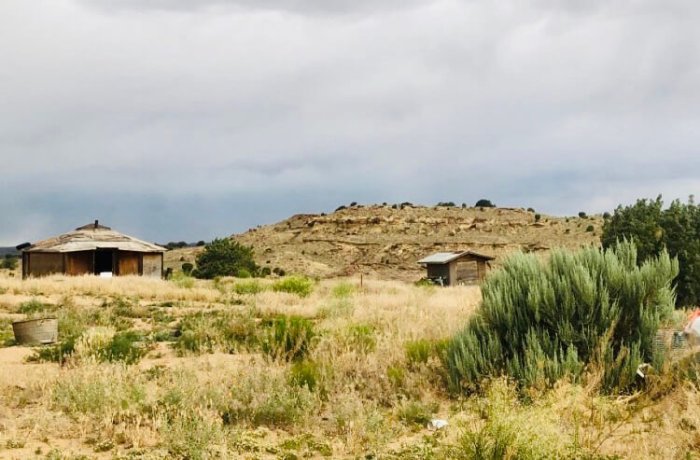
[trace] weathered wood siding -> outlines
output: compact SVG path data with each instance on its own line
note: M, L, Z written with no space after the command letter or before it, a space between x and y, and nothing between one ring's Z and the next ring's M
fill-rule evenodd
M94 251L79 251L81 252L66 253L66 274L73 275L77 275L94 274Z
M118 265L118 276L137 275L140 273L140 253L135 252L117 251Z
M146 277L158 278L162 278L163 256L161 253L144 253L142 259L142 275Z
M473 260L465 259L453 262L456 271L455 282L454 284L474 284L480 282L477 261Z
M31 276L44 276L56 273L64 273L64 258L62 253L41 253L37 252L29 254L28 275Z

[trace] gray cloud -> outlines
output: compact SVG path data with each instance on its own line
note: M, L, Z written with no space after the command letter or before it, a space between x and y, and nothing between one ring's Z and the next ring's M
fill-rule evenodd
M439 0L361 2L148 2L45 0L34 3L12 0L0 4L0 156L4 168L0 204L5 226L0 227L0 245L69 229L97 217L156 240L200 239L241 230L297 212L328 211L350 201L472 202L485 197L505 206L533 206L545 213L600 212L642 196L686 197L700 187L700 164L697 159L700 82L700 7L688 1L626 1L564 2L549 0L491 2Z
M109 11L150 10L183 12L200 11L210 9L221 11L241 9L260 11L279 11L303 14L341 15L354 14L368 14L372 12L410 8L418 5L430 3L430 0L281 0L267 0L262 2L254 0L199 0L195 1L185 0L82 0L86 6Z

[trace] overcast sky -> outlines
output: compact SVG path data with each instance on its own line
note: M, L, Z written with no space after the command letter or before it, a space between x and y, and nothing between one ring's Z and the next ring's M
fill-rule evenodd
M700 3L695 0L482 0L0 0L0 245L13 245L61 233L96 219L122 231L153 241L212 239L305 212L328 212L350 202L474 203L483 197L503 206L532 207L544 213L563 215L602 212L642 197L686 198L700 190Z

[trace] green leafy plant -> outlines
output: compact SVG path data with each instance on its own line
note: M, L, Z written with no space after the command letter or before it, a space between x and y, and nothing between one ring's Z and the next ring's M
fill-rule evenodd
M630 206L618 206L613 215L604 221L601 239L603 247L610 248L623 238L633 239L638 249L638 263L643 264L646 260L656 257L665 249L673 257L678 258L679 272L675 282L677 297L677 306L695 305L700 303L700 209L691 198L686 204L676 200L664 209L662 197L658 196L655 201L643 199Z
M515 379L521 387L546 388L565 375L578 380L586 366L593 365L602 369L602 390L609 392L623 392L635 388L637 365L650 362L654 368L661 369L664 359L663 352L653 344L660 322L673 311L674 296L670 281L677 275L678 264L664 252L641 266L637 266L637 251L633 243L623 242L607 251L589 248L574 253L564 250L554 251L547 263L541 263L534 255L518 254L506 260L502 269L491 274L482 286L483 303L464 330L457 334L449 346L446 357L452 383L455 387L470 391L478 388L483 377L505 375Z
M196 262L197 268L192 272L194 276L198 278L211 279L217 276L237 276L244 270L250 274L257 273L258 267L254 260L254 255L252 247L246 246L239 243L228 238L216 239L204 246L204 250L197 255Z

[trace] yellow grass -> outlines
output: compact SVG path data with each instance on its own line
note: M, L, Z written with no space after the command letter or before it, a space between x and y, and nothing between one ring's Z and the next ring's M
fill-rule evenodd
M0 347L0 459L21 458L146 458L346 458L467 458L475 440L507 442L510 454L524 458L566 458L578 455L617 455L623 458L696 458L700 443L700 392L688 384L654 400L621 401L592 394L587 388L565 383L527 403L520 401L506 381L495 381L483 396L458 397L449 393L444 382L444 368L437 356L416 363L407 356L407 344L424 339L433 344L451 337L477 309L481 297L478 287L431 288L387 281L350 279L322 280L307 298L271 291L272 280L242 280L196 281L188 288L173 282L132 277L108 279L55 276L24 281L0 274L0 320L20 318L23 303L32 301L50 304L52 315L92 322L78 341L77 354L62 364L26 362L33 349L15 346ZM147 356L136 365L98 361L95 351L123 327L149 332L176 330L181 320L197 312L229 322L246 319L250 327L262 328L274 315L297 315L310 320L316 333L306 361L316 379L313 388L294 379L301 375L297 364L272 360L258 343L243 344L234 349L215 341L210 352L174 352L170 341L153 343ZM450 425L441 431L426 430L423 417L447 419ZM254 294L236 294L237 284L257 282L262 291ZM115 299L127 299L120 307Z

